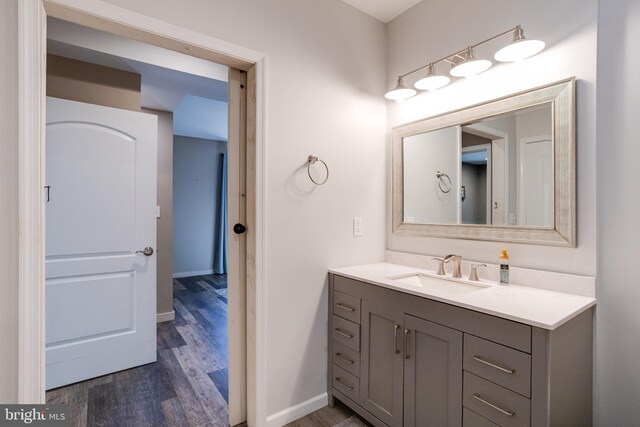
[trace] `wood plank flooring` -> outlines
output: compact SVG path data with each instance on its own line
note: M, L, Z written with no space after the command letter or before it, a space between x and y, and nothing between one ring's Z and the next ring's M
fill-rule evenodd
M47 402L53 404L69 404L73 427L205 427L228 426L228 351L227 328L227 284L225 275L209 275L174 279L174 308L176 316L174 321L157 324L157 362L48 391ZM356 425L348 421L354 414L349 408L339 403L333 408L326 407L287 425L287 427L341 427L367 425L358 418Z
M336 404L333 408L327 407L322 408L304 417L286 425L283 427L333 427L337 426L344 427L370 427L370 424L358 416L349 408L336 399Z
M47 402L52 403L71 404L72 425L80 427L153 427L228 426L228 379L227 292L226 275L211 275L174 279L174 309L176 313L175 321L157 324L157 362L52 390L47 392Z

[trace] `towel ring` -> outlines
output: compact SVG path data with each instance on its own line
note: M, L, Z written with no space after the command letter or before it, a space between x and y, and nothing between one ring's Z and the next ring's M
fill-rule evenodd
M322 160L317 157L318 156L309 155L308 158L308 163L307 167L308 175L310 179L314 184L319 185L324 185L327 181L329 177L329 169L326 163ZM323 164L326 171L326 175L324 179L320 182L317 181L312 177L310 169L312 164L313 166L316 162L320 162Z
M449 193L452 187L452 182L450 177L445 173L438 170L437 172L436 170L436 177L438 180L438 186L440 190L444 193ZM443 183L445 187L444 189L443 187Z

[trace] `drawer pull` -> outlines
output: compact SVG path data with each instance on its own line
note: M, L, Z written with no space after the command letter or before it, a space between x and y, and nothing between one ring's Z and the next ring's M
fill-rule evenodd
M354 364L354 361L352 360L350 360L342 355L342 354L338 352L337 354L336 352L336 356L345 362L349 364Z
M353 338L354 338L354 336L347 333L338 328L334 328L335 331L341 335L342 335L350 339Z
M479 356L475 355L474 357L473 355L473 359L479 362L509 374L512 374L516 371L513 369L505 368L487 361L483 359Z
M509 410L505 410L485 400L478 394L473 393L473 396L475 399L488 406L494 409L507 416L511 417L515 415L515 412Z
M336 381L338 382L349 390L352 391L354 390L354 387L352 386L350 386L343 382L340 377L336 377Z
M341 303L336 303L337 306L343 309L348 311L353 312L355 311L355 308L345 305Z

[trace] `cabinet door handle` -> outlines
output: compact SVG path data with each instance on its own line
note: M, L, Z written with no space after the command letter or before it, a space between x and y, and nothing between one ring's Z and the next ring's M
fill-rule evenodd
M340 353L336 353L336 356L345 362L349 364L354 364L354 361L351 360L345 357Z
M355 389L354 388L353 386L350 386L343 382L340 377L337 377L336 380L338 382L349 390L351 391Z
M505 410L485 400L481 397L481 395L474 393L473 396L475 399L488 406L494 409L507 416L511 417L515 415L515 412L509 410Z
M506 373L511 374L512 374L516 371L513 369L505 368L487 361L483 359L479 356L474 354L473 359L479 362Z
M400 325L395 324L394 327L394 334L395 350L395 354L399 354L400 352L400 350L398 344L398 331L400 327Z
M410 357L408 348L409 340L410 329L405 329L404 332L404 350L405 354L404 358L407 359L411 358Z
M338 307L348 311L353 312L355 311L355 308L345 305L341 303L336 303L336 304Z
M347 333L338 328L334 328L335 331L341 335L351 339L351 338L355 337L354 336Z

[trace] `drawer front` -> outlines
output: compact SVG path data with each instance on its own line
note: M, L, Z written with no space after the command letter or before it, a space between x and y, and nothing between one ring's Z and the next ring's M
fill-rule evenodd
M526 353L467 334L464 334L464 348L463 369L530 398L531 370L531 356Z
M345 370L334 364L333 367L333 374L332 383L333 387L351 399L357 402L359 398L359 379Z
M467 408L463 408L463 427L497 427L498 425L484 418L472 411Z
M333 340L343 344L348 347L358 352L360 351L360 325L349 321L335 315L332 315L332 330L331 332Z
M465 371L464 375L463 398L463 405L483 417L503 427L526 427L530 426L530 400L518 394L475 375Z
M360 374L360 353L334 340L332 347L333 354L332 355L332 362L359 378Z
M333 314L353 322L360 324L360 298L351 295L336 291L334 291L333 306Z

